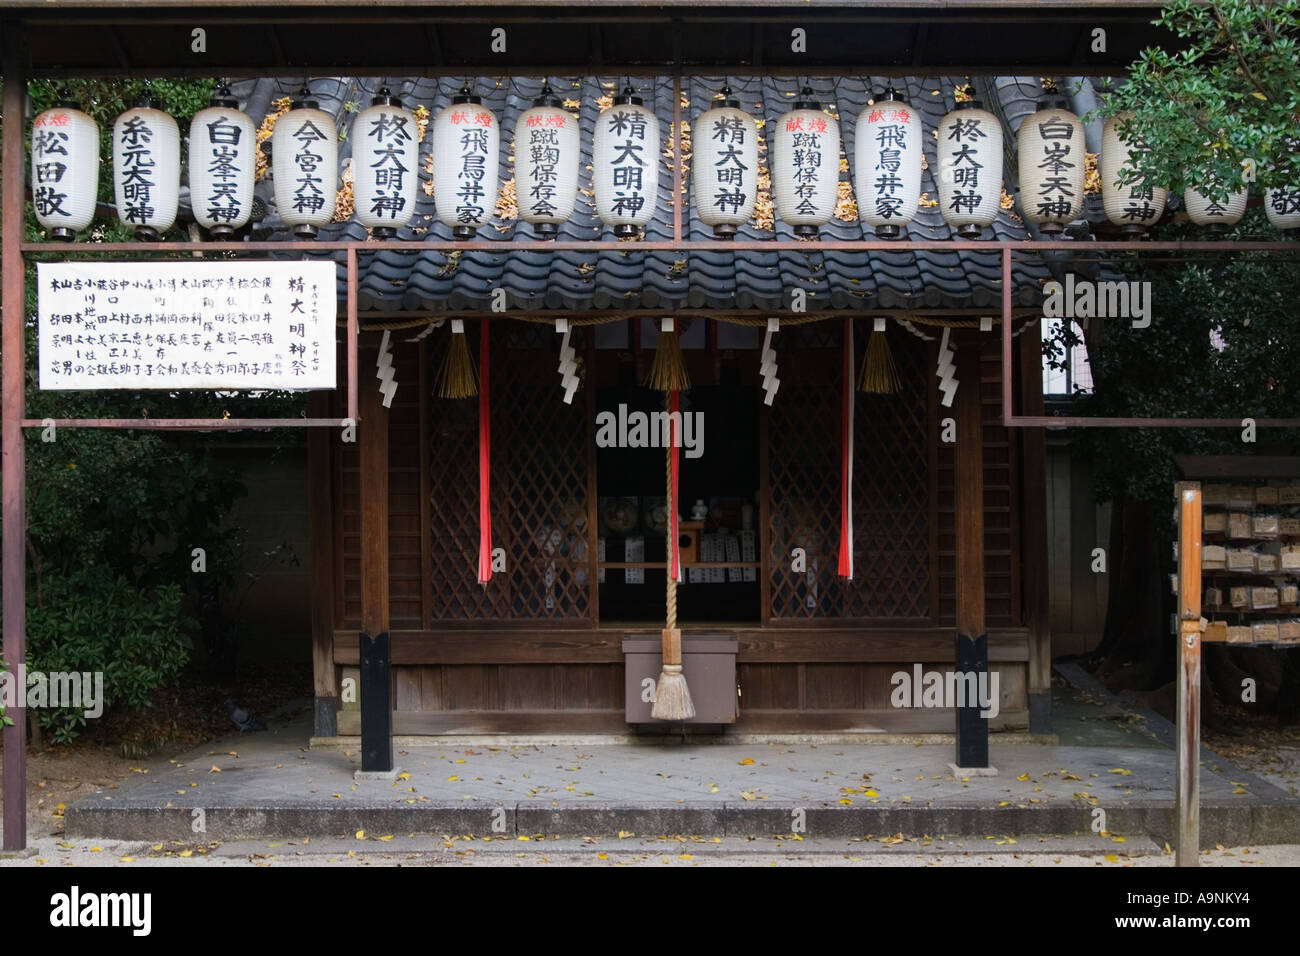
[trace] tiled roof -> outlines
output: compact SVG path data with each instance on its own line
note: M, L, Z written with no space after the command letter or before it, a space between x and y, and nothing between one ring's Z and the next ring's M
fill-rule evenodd
M500 241L500 252L466 251L450 262L447 254L421 248L421 240L451 241L451 231L434 217L434 200L419 189L416 217L397 236L411 242L412 252L385 250L359 257L359 307L364 312L436 311L489 308L491 289L504 288L510 308L559 310L711 308L776 309L788 306L793 288L806 289L808 310L996 308L1000 301L1000 261L996 251L853 252L821 249L809 241L807 252L693 251L683 264L670 252L638 252L635 241L616 252L557 251L543 252L511 249L511 239L534 239L531 227L521 221L496 221L480 230L478 239ZM929 169L923 172L922 191L937 198L932 131L954 104L953 92L965 78L845 78L807 80L825 107L840 115L844 156L853 157L856 117L872 94L888 84L903 89L910 103L923 114ZM612 229L599 221L591 199L590 151L599 98L624 85L622 76L551 80L559 96L578 100L584 152L576 211L558 231L560 240L614 240ZM1042 94L1038 78L976 78L974 94L1004 122L1007 154L1003 172L1008 191L1015 196L1015 132ZM517 118L540 92L541 78L510 78L498 82L479 79L474 89L502 123L501 179L510 177L511 135ZM743 107L760 119L771 119L789 110L799 83L789 78L728 78ZM340 129L350 129L354 110L367 106L377 81L319 77L308 82L322 109L338 117ZM458 79L386 78L408 108L423 104L435 116L461 85ZM237 84L234 90L256 122L271 110L271 101L296 89L301 81L262 79ZM1018 255L1014 261L1014 301L1022 306L1036 303L1050 270L1038 256ZM638 92L658 115L665 140L673 115L671 78L635 80ZM656 216L646 230L647 239L672 240L672 175L666 164L661 174ZM690 101L681 113L688 122L706 108L724 79L695 77L683 80L683 93ZM936 206L922 207L909 227L910 239L945 240L954 235ZM841 240L875 239L867 223L834 219L822 229L822 238ZM1011 211L1002 210L990 231L997 239L1025 239L1026 227ZM270 211L259 230L273 238L288 237L275 212L270 179L257 186ZM738 239L795 239L790 226L777 219L774 231L757 229L752 221L740 229ZM366 240L366 228L353 220L323 228L320 238ZM712 232L691 214L689 193L682 214L687 239L712 239ZM340 142L340 170L350 155L350 142ZM421 145L422 166L431 147L428 135ZM771 123L762 129L771 149Z

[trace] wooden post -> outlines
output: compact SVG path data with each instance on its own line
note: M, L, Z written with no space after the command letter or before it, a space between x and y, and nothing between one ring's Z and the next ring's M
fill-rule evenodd
M1051 647L1048 564L1046 437L1044 428L1021 429L1023 492L1021 500L1023 519L1021 567L1024 575L1024 622L1029 631L1028 693L1030 733L1047 734L1051 732ZM1042 385L1042 351L1036 327L1031 327L1020 339L1020 372L1021 414L1044 415Z
M26 533L25 500L25 441L21 425L25 404L25 270L20 245L25 233L24 114L26 88L21 27L16 21L3 24L3 117L3 192L0 196L0 220L3 224L0 270L4 277L1 303L3 328L0 338L0 402L3 408L0 435L3 445L2 463L3 567L0 599L3 603L3 660L16 677L15 705L6 712L13 724L3 729L4 762L3 773L3 849L11 853L26 849L26 755L25 660L26 654L25 555Z
M333 469L331 446L340 439L337 431L325 428L311 428L307 434L307 465L311 591L310 599L315 710L313 735L320 737L337 736L337 713L339 698L333 649L334 597ZM330 413L330 393L313 390L308 397L308 416L326 418Z
M362 772L386 772L392 769L392 719L389 641L389 596L388 493L389 475L388 414L374 380L360 388L359 403L360 463L362 632L360 636L361 670L361 698ZM375 353L367 352L367 360Z
M955 499L954 508L956 562L956 669L960 672L986 674L988 669L987 638L985 625L984 574L984 507L982 445L983 437L980 357L978 338L967 337L956 348L957 407L954 464ZM967 700L956 710L956 765L961 768L988 768L988 723L980 714L980 702Z
M1199 840L1199 775L1201 640L1202 502L1200 484L1196 482L1181 482L1177 484L1179 543L1179 616L1177 695L1177 752L1175 805L1176 827L1176 865L1180 867L1198 866Z

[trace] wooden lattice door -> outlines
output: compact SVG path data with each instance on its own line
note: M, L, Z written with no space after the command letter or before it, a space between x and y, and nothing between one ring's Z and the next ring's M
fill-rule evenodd
M562 402L557 372L559 338L551 326L498 320L492 326L491 360L492 512L493 548L504 548L506 565L485 587L477 584L478 518L478 401L433 398L430 474L433 610L434 620L555 621L591 621L590 578L594 568L588 523L588 429L585 394L580 390L570 405ZM581 353L584 348L584 329L574 330L571 343ZM476 358L478 337L475 323L466 323ZM432 351L437 363L446 347L445 336Z
M854 485L854 580L848 582L837 577L839 531L842 353L842 323L829 321L782 330L778 344L782 384L768 417L768 453L770 618L784 620L839 618L929 619L932 614L932 461L926 374L928 351L927 344L893 329L888 336L903 386L897 395L881 396L855 392ZM864 359L869 326L858 323L854 368L859 370ZM806 552L806 570L791 570L791 550L798 547Z

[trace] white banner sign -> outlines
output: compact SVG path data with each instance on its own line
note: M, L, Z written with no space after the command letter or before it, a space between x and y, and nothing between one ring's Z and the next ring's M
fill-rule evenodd
M333 262L245 261L210 262L71 262L38 264L39 365L41 389L334 389L335 381L336 266Z

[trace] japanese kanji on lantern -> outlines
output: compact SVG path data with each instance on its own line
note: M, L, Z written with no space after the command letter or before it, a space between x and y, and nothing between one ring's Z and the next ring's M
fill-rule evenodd
M1243 216L1247 205L1248 189L1243 184L1240 189L1232 193L1223 201L1212 200L1206 195L1191 187L1184 189L1184 204L1189 217L1194 224L1205 227L1209 233L1217 235L1227 232L1230 227L1238 223Z
M178 125L171 116L159 109L159 102L147 92L137 106L122 113L114 123L112 139L115 198L118 217L124 224L133 227L137 238L153 242L175 222L178 208L180 169L180 140Z
M56 106L37 115L33 122L31 141L32 174L31 181L33 208L38 221L55 240L70 241L92 221L95 212L99 169L99 132L96 122L64 93Z
M1103 131L1102 151L1099 162L1102 190L1103 204L1107 217L1112 224L1123 227L1123 232L1128 235L1140 236L1159 219L1164 210L1168 190L1152 185L1145 185L1139 180L1123 186L1117 184L1122 170L1132 169L1133 165L1133 154L1140 154L1142 147L1123 141L1118 132L1120 124L1130 118L1130 114L1122 114L1106 119Z
M272 137L272 153L276 204L281 220L302 238L315 238L320 228L332 221L336 202L338 177L337 132L334 119L320 108L305 86L292 101L290 111L278 119Z
M757 196L758 161L757 144L758 130L756 121L741 108L729 89L724 87L719 100L697 118L694 128L692 164L692 184L693 202L700 220L712 229L716 238L729 240L752 216Z
M578 117L563 108L562 100L554 94L549 85L544 85L539 97L533 101L532 107L520 114L515 130L514 144L516 197L521 219L531 224L538 238L552 238L557 234L559 226L568 220L575 208L580 150L580 135Z
M855 129L855 189L861 219L874 227L878 239L895 239L901 236L906 225L917 213L920 195L922 148L920 118L897 90L887 88L880 98L859 112Z
M387 88L381 88L369 107L358 114L353 124L353 188L356 219L378 238L392 238L400 227L407 225L415 209L419 143L416 119Z
M820 226L828 222L834 212L838 196L840 134L838 121L824 112L809 87L804 87L790 112L777 120L774 136L772 175L775 208L781 219L791 225L795 234L802 237L817 236Z
M452 99L451 104L439 112L433 123L432 137L435 208L440 222L451 227L455 239L472 239L480 227L487 223L495 209L498 188L499 126L493 113L483 107L481 98L464 86Z
M1037 225L1042 234L1057 235L1082 214L1085 186L1086 148L1082 123L1066 107L1068 102L1062 97L1048 97L1038 101L1038 111L1022 121L1017 140L1021 215L1026 221Z
M1264 205L1267 218L1271 225L1280 230L1293 230L1300 229L1300 189L1278 188L1270 188L1265 191Z
M598 214L603 222L612 226L616 237L637 236L654 216L658 192L660 143L658 118L644 106L642 100L628 85L597 118L593 147L593 174L594 198Z
M190 127L188 161L191 206L195 220L214 238L226 239L249 222L252 209L256 164L255 128L251 118L238 110L238 102L226 85L216 90L207 107L194 115Z
M960 103L940 121L937 138L938 184L941 214L963 239L978 239L984 230L994 222L999 211L1002 190L1003 138L1001 123L993 114L983 109L980 100L971 99Z

